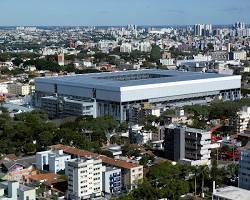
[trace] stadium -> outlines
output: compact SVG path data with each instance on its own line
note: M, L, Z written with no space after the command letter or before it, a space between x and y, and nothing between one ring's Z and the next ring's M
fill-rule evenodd
M146 103L153 105L174 106L181 106L189 104L203 103L207 103L216 99L227 100L235 100L240 99L241 76L235 75L225 75L210 73L185 72L168 70L142 70L117 72L97 73L90 74L70 75L54 77L41 77L35 79L35 87L36 89L35 102L38 107L41 107L51 113L51 116L56 117L60 112L69 115L76 113L79 109L83 109L77 114L82 116L85 109L91 112L84 112L94 116L110 115L121 121L128 121L131 114L130 109L135 105Z

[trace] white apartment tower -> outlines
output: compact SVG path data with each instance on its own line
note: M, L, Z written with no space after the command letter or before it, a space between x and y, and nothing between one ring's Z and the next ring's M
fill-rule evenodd
M76 200L89 199L96 197L101 196L102 188L102 160L100 159L86 158L77 158L79 159L74 159L67 162L66 163L66 174L68 177L68 194L67 192L68 199Z
M234 27L236 28L234 29L240 29L241 30L246 28L246 26L244 22L236 22Z
M120 47L120 52L125 53L131 53L132 51L132 44L130 43L123 43Z
M243 132L250 128L250 107L243 107L237 114L237 116L235 122L235 128L237 133L245 133Z
M210 24L195 24L194 27L194 35L199 36L208 36L212 34L212 25Z

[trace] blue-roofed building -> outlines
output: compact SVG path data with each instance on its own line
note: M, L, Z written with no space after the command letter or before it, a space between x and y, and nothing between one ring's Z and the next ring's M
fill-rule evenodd
M87 74L52 77L43 77L35 79L36 97L36 105L45 109L49 107L47 110L53 110L54 117L64 112L64 102L68 99L72 99L82 102L92 102L93 107L89 108L89 113L94 112L96 116L110 115L121 121L128 121L131 116L131 108L135 105L143 103L168 105L169 106L179 106L187 104L204 103L209 102L215 99L228 100L233 100L240 99L241 76L236 75L234 76L211 73L184 72L171 70L161 70L153 69L151 70L145 70L129 71ZM53 103L46 101L47 96L56 97L57 100ZM82 111L78 115L84 112L84 105L82 105ZM72 111L77 106L72 104Z

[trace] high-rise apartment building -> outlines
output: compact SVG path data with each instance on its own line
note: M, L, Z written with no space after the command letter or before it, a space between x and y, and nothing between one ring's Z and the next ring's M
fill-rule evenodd
M164 146L166 157L172 160L177 161L191 165L211 165L211 133L208 131L199 129L189 128L184 126L180 126L171 124L171 125L167 126L165 131Z
M239 179L239 187L245 189L250 190L250 144L248 143L242 150L241 148L240 156L240 160Z
M132 51L132 44L130 43L123 43L120 47L120 52L125 53L131 53Z
M235 128L236 133L240 134L243 133L250 128L250 107L243 107L237 114L236 118L235 118L233 123Z
M103 192L106 194L119 194L121 191L122 186L121 169L114 167L105 167L105 170L103 172Z
M68 177L68 189L67 198L70 199L75 200L90 199L96 197L101 196L102 188L102 160L100 159L86 158L77 158L66 162L66 174Z
M233 30L235 34L235 36L241 37L248 36L249 28L248 30L244 22L236 22L234 25L234 30Z
M78 149L60 144L58 145L51 146L52 149L60 149L64 151L64 153L71 155L73 157L90 157L102 160L102 164L107 167L114 167L119 168L121 169L122 189L125 190L129 191L129 190L137 188L138 184L142 181L143 177L143 166L139 165L138 164L129 162L130 161L121 160L110 158L106 156L83 150Z
M212 33L212 25L210 24L195 24L194 27L194 35L199 36L210 36Z
M236 22L234 26L235 29L241 29L241 30L246 28L245 23L243 22Z

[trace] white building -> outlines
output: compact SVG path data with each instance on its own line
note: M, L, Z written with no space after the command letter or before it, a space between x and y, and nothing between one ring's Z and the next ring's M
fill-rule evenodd
M183 162L187 162L191 165L210 165L211 163L211 132L209 131L198 129L186 128L185 133L185 159L183 159Z
M17 199L20 200L36 200L36 190L33 188L28 187L24 185L19 185L19 188L17 190Z
M8 92L8 85L5 83L0 83L0 94L7 94Z
M98 47L102 52L107 53L114 49L118 45L116 41L110 40L102 40L98 42Z
M19 184L19 182L15 181L11 181L7 182L5 181L0 183L0 200L36 200L36 192L35 188L28 187L24 185ZM4 195L4 191L6 191L6 196Z
M212 25L210 24L195 24L194 27L194 35L199 36L208 36L212 34Z
M232 186L227 186L227 187L215 189L213 192L212 200L249 200L250 195L250 191L243 189Z
M90 152L83 150L77 149L72 147L59 144L60 145L55 145L50 148L55 149L60 149L64 151L64 153L69 154L75 157L88 157L90 156L102 160L103 165L111 167L116 167L121 169L122 181L122 187L123 189L128 191L132 189L136 188L143 178L143 166L137 164L132 162L128 159L129 160L122 160L110 158L106 156L97 154L92 152Z
M57 173L61 171L65 170L65 162L71 159L71 156L66 154L64 154L62 150L57 150L53 151L52 150L48 151L38 152L36 155L36 165L37 169L42 170L49 170L50 172Z
M189 59L179 60L176 61L176 66L187 65L196 65L197 63L201 63L210 62L212 60L211 56L207 56L199 54L197 56L193 56L193 59Z
M68 199L76 200L85 199L89 199L93 197L96 197L101 196L102 190L102 171L103 169L102 164L102 160L100 159L84 158L74 159L67 162L66 163L66 174L68 177Z
M91 61L83 60L83 66L88 67L94 67L94 65Z
M34 99L36 106L46 110L46 106L41 106L41 98L48 96L53 96L59 100L63 97L73 97L79 99L83 99L94 100L96 109L96 116L101 116L110 115L120 121L129 121L131 116L129 113L131 111L131 107L142 102L153 104L158 104L180 106L186 105L206 103L219 98L223 100L238 100L241 96L240 92L241 84L241 76L234 76L222 75L211 73L183 72L172 70L128 70L128 71L105 73L98 73L66 76L50 77L41 77L35 79L35 87L36 93ZM52 107L55 110L59 107L60 101Z
M250 190L250 145L249 143L244 147L246 148L241 149L240 156L240 161L239 178L239 187L245 189Z
M143 52L150 52L152 50L152 46L151 46L150 42L143 42L141 43L140 44L140 51Z
M112 154L115 159L119 159L122 154L122 151L121 146L117 145L113 145L108 147L107 146L107 150L112 153Z
M245 133L243 132L250 128L250 107L243 107L237 114L237 116L235 122L235 129L237 133Z
M120 52L125 53L131 53L132 51L132 44L130 43L123 43L120 47Z
M12 69L14 65L13 62L7 61L5 62L0 62L0 68L5 68Z
M121 175L121 169L114 167L105 167L105 171L103 173L103 192L105 192L107 194L119 194L121 191L122 184Z
M246 60L247 58L247 52L245 51L233 51L235 52L230 52L229 55L229 60Z
M137 124L131 127L129 135L130 139L133 143L140 144L146 144L151 141L152 141L152 131L150 130L146 130L145 131L144 126L140 126Z
M170 59L172 58L168 59L160 59L160 63L165 66L174 66L174 59Z

